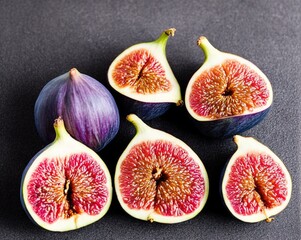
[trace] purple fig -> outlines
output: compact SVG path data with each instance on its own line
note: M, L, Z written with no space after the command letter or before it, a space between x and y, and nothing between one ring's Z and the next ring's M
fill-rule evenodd
M49 143L53 141L55 137L53 130L53 122L57 116L62 116L66 126L66 130L77 140L83 143L95 151L99 151L105 147L115 136L118 132L120 123L119 111L113 97L104 85L95 79L87 75L80 73L77 69L73 68L69 72L55 78L46 84L40 93L36 102L34 112L36 128L39 134L44 141Z

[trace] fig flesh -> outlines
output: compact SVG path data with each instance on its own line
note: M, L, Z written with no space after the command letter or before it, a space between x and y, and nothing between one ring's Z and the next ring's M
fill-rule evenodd
M258 124L265 117L269 110L273 100L273 94L271 85L265 74L251 62L243 58L236 55L219 51L211 45L207 38L201 36L197 42L204 52L205 56L204 64L199 68L189 81L185 95L185 102L187 110L194 120L201 133L209 137L218 138L226 138L243 132Z
M163 114L168 110L172 103L176 103L176 105L181 105L182 103L180 87L166 58L166 46L169 36L173 36L176 30L172 28L163 32L159 38L152 42L140 43L130 47L117 56L110 66L108 72L108 79L111 86L124 97L121 102L124 104L126 110L125 114L134 113L144 120L150 120Z
M234 140L238 148L229 161L225 170L222 182L222 194L225 204L231 213L239 220L252 223L264 220L271 222L274 216L284 210L291 198L292 183L290 175L287 169L281 160L267 147L253 138L236 135Z
M23 173L22 178L20 191L21 203L30 219L39 226L50 231L56 231L60 232L78 229L95 222L102 218L108 210L111 203L112 195L112 183L110 174L105 164L102 160L94 151L72 138L65 129L63 120L59 118L55 120L54 127L56 133L56 137L54 141L36 154L28 164Z
M193 218L202 210L207 200L209 191L209 182L206 170L202 162L193 150L183 142L175 137L162 131L147 126L140 118L133 114L129 114L127 118L136 128L136 134L119 159L116 167L115 178L115 188L118 200L125 211L130 215L138 219L163 223L176 223L185 221Z
M41 91L36 101L34 110L35 122L37 130L42 139L47 143L53 142L55 136L52 125L54 120L57 116L61 116L64 120L66 128L70 135L90 148L97 152L104 148L116 135L119 129L120 121L119 112L115 100L106 87L95 79L87 75L80 73L77 69L73 68L68 72L48 82Z

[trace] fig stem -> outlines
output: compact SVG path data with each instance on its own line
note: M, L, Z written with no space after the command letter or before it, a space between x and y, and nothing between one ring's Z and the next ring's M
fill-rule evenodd
M178 102L177 100L176 106L183 106L184 105L184 101L183 100L179 100Z
M133 124L136 129L137 133L140 132L147 130L149 128L137 115L133 114L129 114L126 118L127 120Z
M153 218L149 216L149 217L146 219L152 223L154 222L154 219Z
M65 127L64 122L61 116L56 119L55 118L54 124L53 124L56 136L55 141L59 139L61 139L65 137L69 136L69 134L66 130Z
M79 77L80 73L76 68L72 68L69 72L69 77L73 80L77 79Z
M205 59L206 59L213 57L218 53L219 53L219 50L218 50L212 45L211 44L206 37L202 36L200 36L197 41L197 45L202 49L205 55Z
M162 33L158 39L154 41L161 46L162 46L163 50L164 50L164 52L166 47L167 41L169 38L169 36L174 36L176 29L174 28L170 28L166 30L162 32Z

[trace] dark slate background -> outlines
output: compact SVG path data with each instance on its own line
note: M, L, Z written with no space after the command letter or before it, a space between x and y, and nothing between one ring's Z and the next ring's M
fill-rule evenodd
M301 27L301 4L300 0L274 1L237 0L189 1L142 1L61 1L52 1L0 1L0 120L1 124L0 145L0 239L178 239L279 239L300 239L300 123L300 107ZM283 161L292 175L293 183L292 199L287 208L270 224L265 223L247 224L233 218L222 206L218 191L220 174L227 159L232 155L236 148L231 139L223 140L209 140L201 136L187 122L187 113L185 108L173 108L163 116L147 123L152 126L170 133L181 139L193 148L203 161L210 177L210 194L207 204L201 213L193 219L176 225L167 225L136 220L125 213L117 201L115 195L110 209L103 219L87 227L67 233L52 233L35 226L27 217L21 206L19 199L19 188L22 171L35 153L45 146L36 133L33 116L34 103L42 87L49 81L75 67L80 71L97 79L108 87L106 74L110 64L121 51L136 43L153 40L159 36L162 31L170 27L175 27L177 31L175 36L169 40L167 48L167 57L182 88L183 96L187 83L192 75L202 64L204 57L195 42L200 35L205 35L219 49L237 54L252 61L269 77L274 89L274 103L268 116L257 126L242 135L253 136L271 148ZM134 134L134 128L121 116L121 128L116 138L100 154L108 166L113 176L118 158Z

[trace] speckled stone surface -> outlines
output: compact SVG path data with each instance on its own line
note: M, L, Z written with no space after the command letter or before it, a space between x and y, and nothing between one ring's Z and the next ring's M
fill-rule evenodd
M301 200L300 183L300 136L301 24L301 2L297 0L279 1L243 1L239 0L187 1L144 1L95 1L28 1L0 1L0 8L0 157L0 239L150 239L227 239L231 240L252 239L284 239L295 240L300 239L301 232L300 213ZM166 131L183 140L199 155L207 169L210 180L210 192L208 201L202 212L192 220L174 225L167 225L136 220L128 215L121 209L115 195L110 209L103 219L87 227L67 233L52 233L35 226L25 214L19 200L19 191L21 175L29 160L45 145L38 136L34 125L33 110L35 101L42 87L53 78L75 67L80 71L97 79L107 86L107 71L110 64L121 51L136 43L153 40L159 36L161 31L174 26L178 32L168 41L167 56L171 66L181 86L183 95L188 82L193 73L200 67L204 59L203 52L196 46L196 39L203 34L219 49L239 55L255 63L270 78L274 91L274 103L268 115L260 124L244 133L245 136L253 136L273 150L284 162L291 174L293 181L293 191L291 201L286 209L269 224L264 222L253 224L244 223L235 219L224 209L219 196L219 180L224 165L236 148L232 140L209 140L203 137L186 121L187 115L185 108L173 108L163 116L147 122L153 127ZM134 134L134 128L122 117L120 130L116 138L99 154L107 164L113 177L118 158Z

